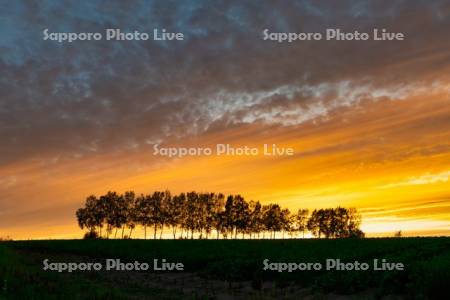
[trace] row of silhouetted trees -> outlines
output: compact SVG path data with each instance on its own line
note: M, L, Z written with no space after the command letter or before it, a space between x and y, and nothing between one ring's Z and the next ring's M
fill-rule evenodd
M170 231L173 238L208 238L212 236L216 238L235 238L239 237L256 238L274 238L277 231L283 237L304 237L307 230L315 237L337 238L354 237L363 237L364 233L359 228L361 217L354 208L344 208L340 207L314 210L310 215L308 209L300 209L295 213L277 204L271 204L263 205L257 201L247 202L241 195L231 195L225 198L224 194L191 192L173 195L168 191L157 191L152 194L136 196L132 191L121 194L110 192L99 197L93 196L87 197L84 207L77 210L76 215L79 226L88 230L85 237L98 238L132 238L133 230L138 226L143 226L145 239L150 235L155 239L162 238L163 231Z

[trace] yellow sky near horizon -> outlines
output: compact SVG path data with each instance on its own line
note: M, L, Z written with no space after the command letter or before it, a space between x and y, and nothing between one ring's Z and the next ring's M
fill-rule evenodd
M77 227L74 211L82 205L86 196L113 190L120 192L133 189L138 193L147 193L158 189L168 189L175 193L193 190L221 192L227 194L241 194L248 200L259 200L264 203L275 202L291 209L344 206L358 208L363 217L362 229L370 236L392 236L395 231L401 230L407 235L450 235L450 132L449 89L445 87L434 92L426 91L413 94L406 99L394 100L383 98L366 100L354 106L340 108L324 117L292 126L263 126L257 122L241 127L203 135L171 146L187 147L191 146L212 147L217 143L229 143L235 146L261 147L264 143L295 148L295 155L290 157L246 156L207 156L172 159L152 156L152 147L128 152L95 153L89 156L69 159L49 157L16 163L0 169L0 187L3 192L3 210L0 214L0 236L10 236L16 239L39 238L63 238L80 237L82 233Z

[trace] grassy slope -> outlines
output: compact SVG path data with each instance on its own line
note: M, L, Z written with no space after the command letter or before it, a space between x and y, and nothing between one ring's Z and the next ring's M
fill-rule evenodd
M49 287L53 293L68 298L91 298L103 299L122 298L126 295L135 295L137 299L145 295L152 295L156 298L180 298L178 293L165 294L154 287L112 284L110 278L93 273L61 274L41 271L43 258L64 262L83 259L81 257L102 262L106 258L120 258L124 261L133 261L150 262L155 258L165 258L169 261L183 262L188 272L196 273L203 278L224 280L228 282L249 281L255 289L259 289L263 282L274 282L277 286L282 287L293 283L298 286L311 287L315 290L343 294L349 294L373 287L379 295L399 294L417 298L426 297L438 299L447 292L447 286L450 281L450 238L400 238L402 239L282 240L164 240L160 241L124 240L91 240L10 242L0 244L0 279L4 282L3 295L17 295L19 287L23 289L24 298L33 298L29 295L45 295ZM343 272L318 271L287 273L264 272L262 261L267 258L279 262L324 262L326 258L339 258L343 261L371 262L373 258L382 258L406 264L406 271L391 272L355 271Z

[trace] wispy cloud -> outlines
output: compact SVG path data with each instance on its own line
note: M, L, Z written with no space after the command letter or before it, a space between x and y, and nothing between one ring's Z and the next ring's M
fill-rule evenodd
M17 178L16 176L8 176L4 178L0 178L0 187L4 188L8 188L12 187L16 184L18 179Z
M130 139L138 145L146 141L200 135L213 126L217 132L242 124L257 122L262 124L297 125L315 118L326 116L334 109L353 105L366 98L402 99L413 91L433 89L433 83L442 79L448 81L449 58L448 18L441 18L442 11L449 11L447 1L366 4L361 6L360 1L343 1L332 10L322 3L299 1L286 3L227 1L223 2L187 1L182 3L145 1L136 6L113 1L106 6L96 2L74 4L70 1L16 2L1 6L0 15L0 67L2 74L0 81L0 134L2 141L0 148L0 163L38 156L56 156L74 152L89 155L119 150L127 151ZM323 32L330 24L338 24L345 31L369 31L378 26L405 33L409 37L401 43L351 42L301 42L287 45L261 40L261 30L268 27L275 32ZM109 27L150 32L156 27L185 32L186 40L181 43L88 41L64 45L42 40L41 31L46 28L53 32L97 32Z
M448 182L450 177L450 171L445 171L440 173L432 174L425 174L420 176L414 177L410 177L406 179L401 181L380 186L379 188L382 189L394 188L404 186L424 185L431 184Z

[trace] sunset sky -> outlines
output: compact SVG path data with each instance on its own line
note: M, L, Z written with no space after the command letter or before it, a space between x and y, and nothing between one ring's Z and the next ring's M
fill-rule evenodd
M362 229L370 236L391 236L400 229L406 235L450 235L450 1L313 1L140 1L129 4L124 1L39 1L0 1L0 237L10 236L15 239L42 238L77 238L83 236L75 220L75 211L89 194L103 194L109 190L145 193L167 188L174 193L192 191L210 191L243 195L248 200L259 200L264 203L276 202L295 211L299 208L356 207L363 215ZM171 158L153 155L153 144L171 147L214 147L218 143L262 148L264 143L294 148L295 156L208 156ZM262 40L262 31L267 28L274 32L323 32L328 28L339 28L347 32L371 32L375 28L404 33L404 41L303 41L280 43ZM76 41L71 43L43 40L42 31L47 28L53 32L103 32L107 28L119 28L125 31L153 32L155 28L184 33L184 41Z

